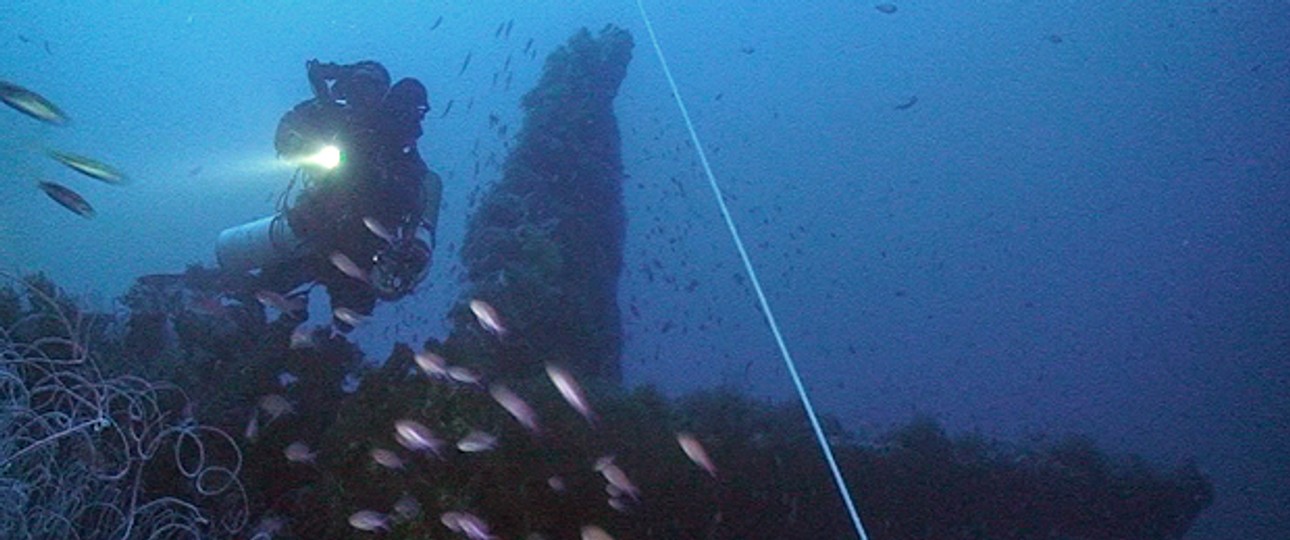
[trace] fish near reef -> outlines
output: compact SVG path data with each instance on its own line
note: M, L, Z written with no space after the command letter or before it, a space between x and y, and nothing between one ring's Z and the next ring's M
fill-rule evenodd
M499 314L495 308L485 301L477 299L472 299L469 304L470 309L477 319L480 325L487 331L495 336L499 339L503 339L509 332L503 323Z
M525 428L534 433L540 433L537 414L530 405L503 384L495 384L489 387L490 395Z
M283 451L284 455L289 462L296 463L313 463L316 458L316 453L305 443L297 441L290 444Z
M378 512L370 510L361 510L351 515L348 520L349 524L354 528L363 531L373 532L383 530L387 530L391 527L387 516Z
M676 435L677 442L687 456L697 465L708 473L713 477L717 477L717 468L707 453L705 449L694 434L686 432L681 432Z
M400 469L404 468L405 464L402 458L396 453L390 450L382 448L375 448L370 451L370 456L375 463L383 467L390 469Z
M590 423L594 424L597 418L584 391L570 372L555 364L547 363L546 368L548 376L566 402Z
M497 444L497 438L489 433L477 430L473 430L456 443L458 450L468 453L472 453L490 451L496 448Z

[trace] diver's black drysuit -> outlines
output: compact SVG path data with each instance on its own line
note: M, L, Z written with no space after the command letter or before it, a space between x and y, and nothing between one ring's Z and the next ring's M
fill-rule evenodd
M414 78L403 78L391 87L388 73L378 62L366 61L348 65L323 64L314 59L306 63L314 97L299 104L281 118L274 143L280 156L298 156L330 144L342 149L342 164L331 170L302 170L304 185L294 204L285 212L289 226L304 242L308 254L302 258L278 263L262 269L259 286L282 294L312 280L327 286L333 310L343 307L364 315L372 313L379 292L371 284L342 273L331 261L332 253L343 253L364 272L372 271L373 256L390 244L364 225L364 217L374 220L396 237L412 238L420 226L429 230L432 249L442 187L441 179L426 166L415 143L422 134L421 122L428 108L426 89Z

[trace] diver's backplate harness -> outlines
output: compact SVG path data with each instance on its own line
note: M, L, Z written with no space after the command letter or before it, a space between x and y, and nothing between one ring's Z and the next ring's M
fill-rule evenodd
M381 224L389 229L371 232L376 235L388 234L383 246L370 257L371 268L368 273L368 280L379 298L387 301L399 299L412 292L427 275L431 258L434 236L433 225L415 216L401 216L397 223ZM297 168L290 183L279 198L277 211L282 215L291 215L290 203L295 186L300 186L300 191L328 188L319 184L337 181L352 181L356 179L335 175L312 164L302 163ZM320 253L327 248L325 239L308 236L303 236L301 243L309 253ZM355 215L353 207L345 207L340 215L331 217L334 222L354 224L368 217ZM422 192L426 187L419 181L418 186Z

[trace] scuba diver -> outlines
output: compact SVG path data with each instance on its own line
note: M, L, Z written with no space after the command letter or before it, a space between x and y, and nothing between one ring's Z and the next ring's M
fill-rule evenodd
M362 316L370 315L377 300L393 301L408 295L425 276L430 265L443 182L422 160L415 143L423 133L421 123L429 108L426 88L414 78L404 78L392 85L388 71L377 61L363 61L346 65L313 61L305 62L313 97L295 106L280 119L274 142L278 156L299 167L279 201L277 214L221 232L216 251L220 268L237 274L259 269L248 285L260 301L287 312L297 312L305 303L285 300L296 289L309 282L326 286L337 328L347 332ZM293 201L291 195L296 184L301 186Z

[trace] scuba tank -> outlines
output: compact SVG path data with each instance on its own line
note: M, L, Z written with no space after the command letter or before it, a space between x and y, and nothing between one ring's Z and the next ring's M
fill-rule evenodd
M226 229L219 234L216 244L216 258L221 269L234 272L244 272L278 262L299 258L309 253L304 241L296 235L289 225L285 214L279 213L247 223Z

